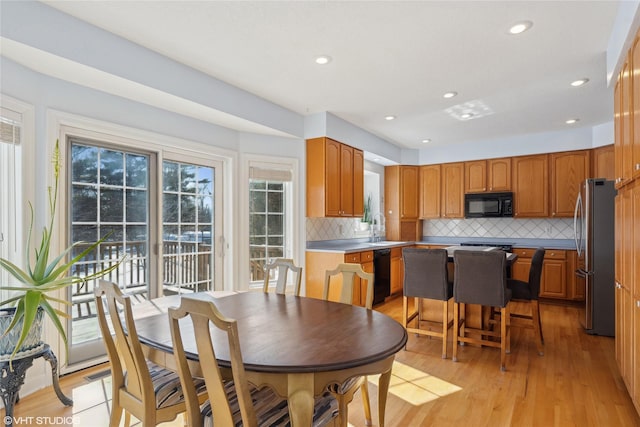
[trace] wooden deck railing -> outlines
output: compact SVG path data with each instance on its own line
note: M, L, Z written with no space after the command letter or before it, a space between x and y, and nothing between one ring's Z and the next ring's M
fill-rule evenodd
M125 293L133 295L139 300L148 299L148 261L147 244L143 241L135 241L124 244L120 242L109 242L101 245L101 257L96 260L96 253L91 254L82 261L75 264L72 270L72 274L82 277L92 274L98 268L104 269L110 267L124 257L123 263L103 278L119 284ZM169 294L210 290L212 283L212 258L211 245L193 242L163 241L163 294ZM73 305L72 314L73 320L95 316L94 295L94 280L77 284L73 290L71 300ZM79 245L78 250L84 249Z

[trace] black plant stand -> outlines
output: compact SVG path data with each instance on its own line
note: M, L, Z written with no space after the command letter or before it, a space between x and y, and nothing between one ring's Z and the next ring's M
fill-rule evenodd
M5 412L4 423L5 427L9 427L13 426L13 412L14 406L19 400L19 391L24 382L26 372L28 368L32 366L34 359L42 357L51 365L53 385L56 394L58 398L64 405L69 406L73 405L73 401L64 395L61 390L59 385L58 368L58 363L55 355L47 343L42 350L30 356L12 360L13 371L11 370L9 361L0 362L0 392L5 408Z

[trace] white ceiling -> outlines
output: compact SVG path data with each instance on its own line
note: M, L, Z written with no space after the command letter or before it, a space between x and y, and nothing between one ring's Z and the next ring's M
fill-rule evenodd
M612 91L606 84L606 49L618 8L618 1L358 1L248 1L125 1L45 1L49 5L303 115L326 111L404 148L426 148L422 140L428 137L433 145L448 144L567 129L566 119L580 118L576 126L592 126L613 120ZM452 106L480 100L493 114L462 122L444 112ZM509 26L523 20L533 21L533 28L519 36L507 34ZM333 57L328 65L318 66L313 59L322 54ZM570 87L571 81L587 76L590 82L581 88ZM445 100L442 95L449 90L459 92L457 97ZM387 115L398 116L394 121L384 120Z

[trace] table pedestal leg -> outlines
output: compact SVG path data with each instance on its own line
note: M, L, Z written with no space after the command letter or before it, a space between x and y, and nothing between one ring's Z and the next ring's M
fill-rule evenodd
M5 408L4 426L8 427L13 426L13 409L19 398L19 391L24 382L27 369L33 365L33 357L25 358L12 361L13 371L10 367L9 362L4 363L0 369L0 392Z
M306 373L304 374L288 374L288 400L290 417L292 427L311 427L313 418L314 408L314 373Z
M73 406L73 400L65 396L62 392L59 385L58 366L58 362L56 356L50 348L46 348L42 356L44 360L48 361L51 367L53 387L58 398L65 406Z

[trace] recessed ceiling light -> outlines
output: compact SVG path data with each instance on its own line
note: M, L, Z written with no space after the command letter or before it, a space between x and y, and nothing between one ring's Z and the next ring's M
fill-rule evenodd
M329 63L333 59L329 56L325 55L321 55L321 56L316 57L315 62L320 65L324 65Z
M451 92L447 92L442 96L445 98L452 98L456 96L457 94L457 92L453 91L449 91Z
M461 117L459 118L464 119L468 119L472 117L474 115L471 113L465 113L459 116Z
M575 87L579 87L587 83L590 80L587 78L583 78L581 79L576 80L572 82L571 81L571 86Z
M569 119L564 123L569 124L574 124L576 123L581 119L575 118L571 119Z
M393 115L388 115L384 117L386 118L385 119L389 121L393 120L397 117Z
M510 27L509 32L509 33L514 35L523 33L524 32L531 28L533 24L531 21L523 21L518 23L517 23Z
M426 143L424 144L431 142L431 139L424 139L423 138L422 143Z

